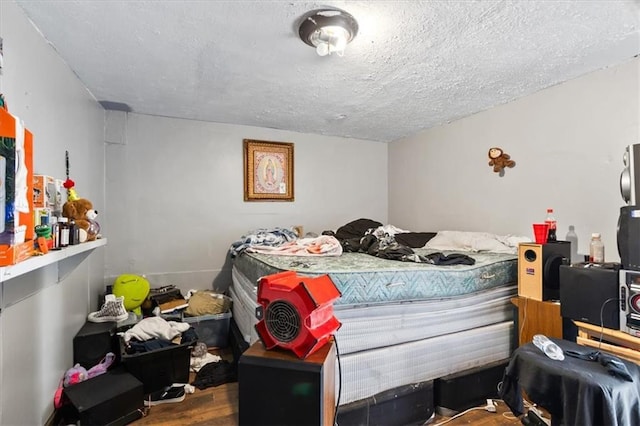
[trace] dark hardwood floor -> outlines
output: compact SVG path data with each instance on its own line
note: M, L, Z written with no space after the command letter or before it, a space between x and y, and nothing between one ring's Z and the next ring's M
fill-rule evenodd
M133 423L136 426L146 425L165 426L183 425L204 426L233 426L238 424L238 383L230 383L200 391L196 389L195 393L186 395L185 400L179 403L164 404L151 407L145 417ZM467 425L482 426L517 425L521 423L502 402L497 401L497 413L490 413L483 410L474 410L445 424L454 426ZM449 418L438 415L428 424L435 425Z
M135 426L149 425L160 426L176 426L180 425L203 426L238 426L238 383L234 382L201 390L195 389L194 394L187 394L184 401L177 403L169 403L150 407L144 417L134 422ZM447 422L446 425L456 426L465 425L483 426L516 425L522 424L519 419L515 418L504 402L496 401L496 413L491 413L482 409L472 410L467 413ZM210 351L232 362L233 358L230 348L220 350L212 350ZM449 419L448 417L437 414L427 425L436 425ZM192 373L191 381L196 375Z

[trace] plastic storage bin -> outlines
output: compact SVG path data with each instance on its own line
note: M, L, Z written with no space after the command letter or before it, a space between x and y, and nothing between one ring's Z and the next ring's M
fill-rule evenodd
M174 383L188 383L191 351L196 342L193 342L170 346L152 351L132 354L126 354L124 350L124 343L121 338L121 360L128 372L143 383L145 395L158 390Z
M230 321L232 314L230 311L225 313L210 315L206 315L191 317L184 317L183 322L188 323L194 328L200 341L205 343L209 347L224 348L228 346L228 340Z

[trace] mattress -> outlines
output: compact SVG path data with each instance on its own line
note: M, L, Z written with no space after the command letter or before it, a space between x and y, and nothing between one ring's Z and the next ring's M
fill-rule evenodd
M377 307L349 308L336 307L335 315L343 324L335 335L340 355L341 405L364 399L384 391L409 384L423 382L509 358L513 345L513 322L507 294L515 291L515 287L510 286L487 291L473 297L463 297L440 301L440 308L435 301L428 302L402 303ZM253 343L259 340L254 325L257 321L255 317L255 293L249 294L237 282L239 273L236 269L233 283L229 290L233 301L233 317L247 342ZM490 300L493 295L502 294L494 305ZM437 307L432 316L427 306ZM421 322L421 310L427 319ZM476 309L481 305L485 305L484 309Z
M334 308L335 315L342 324L335 337L340 340L340 352L345 354L434 337L486 325L512 320L513 316L513 307L508 300L517 293L517 285L507 285L466 295L431 300L355 306L337 305ZM256 290L251 281L234 266L232 270L232 285L229 292L234 301L233 315L247 342L252 343L258 340L254 327L256 323L255 310L258 305L256 301Z
M357 305L434 299L468 294L504 285L517 280L517 256L509 254L485 253L466 253L476 260L475 265L436 265L383 259L363 253L344 253L340 256L312 257L284 256L244 252L234 259L234 266L241 271L254 285L260 277L292 269L302 275L313 276L328 274L342 295L334 305ZM435 252L428 249L413 249L417 254L424 255Z
M334 304L335 315L343 325L334 335L340 353L340 372L336 371L336 383L341 380L341 405L352 403L401 386L428 381L469 369L508 359L513 348L513 309L509 299L517 293L517 259L515 255L480 253L469 254L477 260L475 265L440 266L387 260L360 253L345 253L339 257L301 257L268 255L245 252L236 258L232 270L232 284L229 289L233 302L233 317L247 342L257 342L255 310L257 306L257 282L260 277L288 270L295 270L299 275L316 276L328 274L343 295ZM420 255L431 251L415 249Z
M434 379L469 369L508 359L512 348L513 321L500 323L407 343L371 350L344 355L340 357L342 387L340 405L363 399L385 390L393 389L400 386ZM341 340L336 335L336 339L339 345Z
M232 286L228 289L229 295L233 299L232 308L232 317L242 334L244 339L247 343L252 344L259 340L257 333L254 327L257 321L255 317L255 309L257 306L256 300L251 300L243 290L237 290Z

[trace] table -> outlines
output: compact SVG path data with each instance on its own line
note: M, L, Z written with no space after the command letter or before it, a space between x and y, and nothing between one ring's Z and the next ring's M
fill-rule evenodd
M515 415L524 414L522 391L526 392L531 401L546 409L552 417L552 425L640 425L640 366L632 362L622 359L634 381L630 382L609 374L605 367L597 362L566 356L563 361L552 360L530 342L516 349L507 367L499 394ZM581 352L587 352L595 350L565 340L550 338L565 351L570 350Z
M622 358L627 359L636 363L640 363L640 338L631 335L620 331L606 328L578 321L573 321L578 329L577 343L595 348L599 348Z

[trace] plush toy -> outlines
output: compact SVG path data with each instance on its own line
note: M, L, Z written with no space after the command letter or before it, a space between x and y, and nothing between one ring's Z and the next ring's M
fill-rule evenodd
M63 386L66 387L79 383L89 378L87 370L79 364L75 364L73 367L66 371L63 380Z
M68 200L63 206L62 214L63 216L74 220L76 225L80 228L80 232L79 241L81 242L94 240L98 237L99 227L95 221L98 213L93 208L92 202L84 198L78 198L74 200Z
M488 164L489 166L493 166L493 171L502 175L505 167L513 168L516 164L515 161L511 160L509 155L503 152L502 148L495 147L491 147L488 152L488 156L490 160Z

